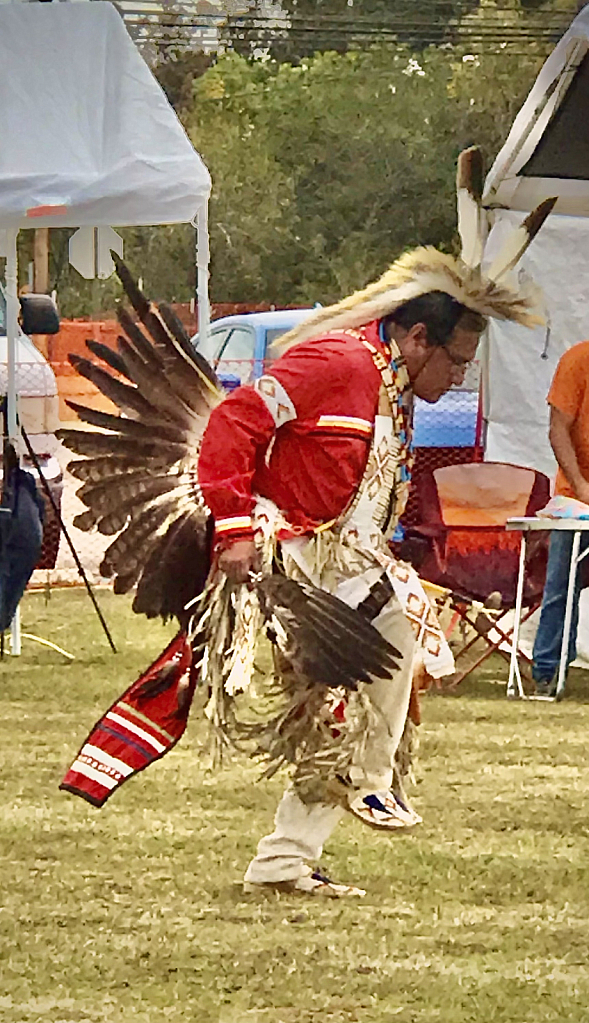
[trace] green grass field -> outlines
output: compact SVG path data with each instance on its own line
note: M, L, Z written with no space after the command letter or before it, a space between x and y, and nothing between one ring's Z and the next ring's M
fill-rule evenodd
M25 641L21 658L7 657L0 665L2 751L0 819L1 912L0 917L0 1023L382 1023L535 1023L589 1020L589 853L588 682L577 672L567 700L559 705L510 703L504 697L502 661L457 696L425 698L416 804L426 821L413 836L383 837L350 819L340 825L327 848L323 865L335 878L360 883L369 893L361 902L327 902L284 896L261 900L243 896L238 882L259 837L269 829L283 780L257 784L257 766L241 759L212 776L201 757L196 716L177 750L126 785L101 812L58 790L59 782L95 719L162 647L172 630L132 617L127 600L103 593L100 600L121 652L112 656L88 600L79 591L27 595L22 606L24 630L45 636L78 654L75 663Z

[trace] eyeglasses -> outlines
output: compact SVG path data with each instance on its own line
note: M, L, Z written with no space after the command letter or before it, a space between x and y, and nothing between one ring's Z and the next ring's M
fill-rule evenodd
M465 358L451 352L446 346L442 345L441 348L444 353L453 366L454 366L461 370L466 371L472 364L474 360Z

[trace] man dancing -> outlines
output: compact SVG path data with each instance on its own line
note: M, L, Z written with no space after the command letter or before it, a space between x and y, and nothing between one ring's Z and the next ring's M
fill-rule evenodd
M203 495L214 516L219 568L238 584L260 568L260 553L255 534L270 525L277 537L286 574L309 579L370 616L375 627L403 653L400 667L393 678L365 686L374 708L374 720L337 794L334 783L304 802L295 787L287 791L278 808L275 833L263 839L245 877L246 887L277 886L324 894L359 894L363 890L335 884L312 870L306 861L318 861L323 844L346 808L370 826L391 831L414 821L403 798L391 791L396 752L406 724L417 638L395 592L395 566L387 546L404 507L410 475L412 395L435 403L451 386L462 383L467 368L475 356L485 318L442 291L432 291L401 304L388 315L348 329L329 329L330 318L338 322L338 309L328 311L321 335L296 343L314 328L304 325L285 339L289 349L253 387L240 387L213 411L202 443L198 469ZM425 635L441 655L445 642L431 619ZM365 299L353 306L353 321L357 324ZM413 596L425 606L422 592Z
M433 677L452 671L452 657L415 572L392 558L388 543L404 507L411 473L412 395L433 403L463 379L489 315L535 325L535 293L511 287L507 277L552 208L552 199L530 215L483 274L478 151L466 151L459 163L459 222L463 246L460 260L428 247L404 254L374 285L314 314L279 341L284 353L255 384L223 396L211 370L199 360L169 309L148 304L119 260L118 271L149 338L123 309L119 317L126 334L116 352L89 341L89 347L116 375L74 356L71 361L126 413L119 417L74 405L81 419L110 433L61 431L63 442L85 458L68 466L85 484L79 492L88 509L75 524L115 535L100 570L115 579L115 592L136 590L133 609L150 617L176 615L183 630L169 648L98 723L61 786L100 806L122 781L168 750L183 732L191 694L198 683L208 695L207 716L224 735L255 736L269 772L290 764L293 783L279 804L274 832L262 840L245 876L246 890L284 889L314 895L362 895L363 889L334 883L312 867L330 833L345 810L372 827L392 832L417 821L403 792L412 679L420 661ZM239 719L236 695L250 690L258 637L263 628L275 646L274 682L257 703L268 719L262 725Z

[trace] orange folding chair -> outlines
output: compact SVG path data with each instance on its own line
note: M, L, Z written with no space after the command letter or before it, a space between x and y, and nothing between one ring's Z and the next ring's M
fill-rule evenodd
M511 517L533 515L548 502L550 494L549 478L535 470L503 463L478 462L442 467L422 476L419 483L419 521L407 529L405 539L398 553L412 562L422 579L441 588L453 614L449 634L460 622L465 626L463 645L454 650L457 669L448 686L452 689L496 651L508 660L512 629L505 619L515 603L520 543L519 534L505 531L505 523ZM527 553L524 594L525 622L541 604L547 557L547 539L545 533L537 533ZM525 676L530 677L531 659L521 650L522 664L529 666Z

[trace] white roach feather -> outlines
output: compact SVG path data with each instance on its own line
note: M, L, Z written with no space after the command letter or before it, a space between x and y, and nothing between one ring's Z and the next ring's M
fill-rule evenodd
M486 273L489 280L496 283L500 282L512 271L523 255L538 232L557 201L556 196L543 201L506 240L500 251L491 264Z
M482 153L478 147L472 147L460 153L457 166L457 199L458 229L461 240L461 258L465 266L472 268L480 266L484 250L486 220L484 211L481 207L483 180L483 164Z

